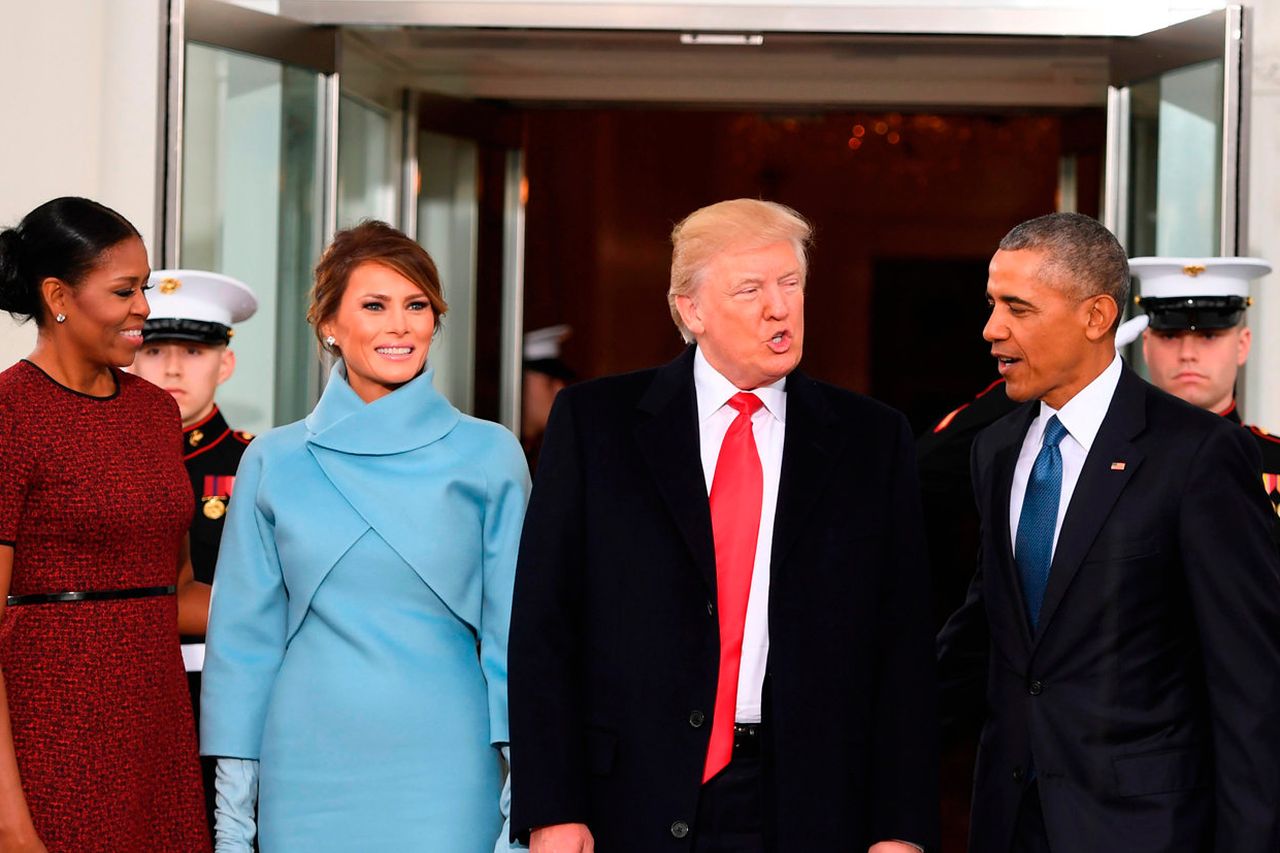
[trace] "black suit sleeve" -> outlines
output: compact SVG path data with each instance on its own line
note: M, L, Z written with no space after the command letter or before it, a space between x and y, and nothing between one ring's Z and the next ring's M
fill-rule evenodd
M983 718L990 642L990 633L983 596L982 548L985 541L985 526L990 523L1002 523L1002 518L993 519L981 518L977 566L963 604L947 621L938 636L937 647L939 666L939 704L944 740L952 740L963 736L966 728L976 728ZM971 456L971 471L976 502L984 508L978 460L979 452L976 443Z
M582 670L577 640L581 620L584 565L584 482L578 433L570 391L561 391L550 415L522 534L515 583L508 665L512 776L511 838L526 840L532 828L562 823L586 823L587 812L585 745L580 711Z
M879 630L880 654L872 767L871 840L902 840L936 851L939 842L936 671L932 639L932 612L928 590L929 582L913 437L905 419L900 419L890 493L894 560L883 580Z
M1190 461L1188 482L1179 517L1180 543L1205 669L1212 722L1217 807L1214 852L1226 853L1273 853L1280 848L1280 685L1280 560L1271 537L1272 510L1259 484L1260 459L1245 430L1213 429Z

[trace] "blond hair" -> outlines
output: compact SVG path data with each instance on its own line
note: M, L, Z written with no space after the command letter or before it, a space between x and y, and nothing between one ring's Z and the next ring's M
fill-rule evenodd
M731 247L756 248L783 241L790 242L794 249L803 275L807 268L807 248L812 242L812 227L804 217L789 207L773 202L743 198L721 202L695 210L674 227L671 237L673 249L669 288L667 299L672 318L685 341L692 342L693 336L682 320L676 302L678 296L691 296L696 292L706 268L717 255Z

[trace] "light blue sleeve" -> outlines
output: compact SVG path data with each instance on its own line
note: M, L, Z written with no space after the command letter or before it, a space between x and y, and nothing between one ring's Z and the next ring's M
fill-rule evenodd
M507 683L507 651L517 554L530 487L528 467L519 444L509 432L503 430L494 447L489 449L490 462L484 519L482 569L483 597L479 637L481 666L487 684L490 721L490 742L497 747L508 742Z
M215 776L215 838L214 853L252 853L256 831L255 808L258 791L259 761L230 758L219 758L216 763Z
M262 484L266 443L263 436L250 445L241 461L222 539L213 588L201 693L201 754L250 759L259 759L266 710L276 674L282 661L286 631L287 598L276 548L273 521L263 510Z

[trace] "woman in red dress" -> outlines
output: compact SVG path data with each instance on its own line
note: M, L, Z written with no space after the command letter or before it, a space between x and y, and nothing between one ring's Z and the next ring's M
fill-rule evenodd
M209 588L191 581L184 539L193 501L180 454L180 418L169 394L119 369L132 363L149 310L144 293L149 271L146 250L134 227L116 212L86 199L59 198L34 209L16 228L0 231L0 310L38 322L38 342L32 355L0 375L0 852L47 853L206 853L209 849L194 731L178 641L180 618L189 633L202 633Z

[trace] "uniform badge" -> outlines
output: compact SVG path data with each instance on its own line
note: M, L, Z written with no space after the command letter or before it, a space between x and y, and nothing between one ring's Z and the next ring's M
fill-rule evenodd
M173 293L180 289L182 285L181 280L174 277L165 277L160 280L159 285L159 289L162 294L168 295Z
M204 439L204 435L202 431L198 429L193 429L188 437L188 442L192 447L196 447Z
M223 499L216 496L204 498L203 515L210 520L217 520L223 517L226 511L226 505Z
M220 519L226 514L227 502L230 498L233 491L235 476L206 475L204 479L204 486L201 499L203 504L202 510L204 517L215 521Z

